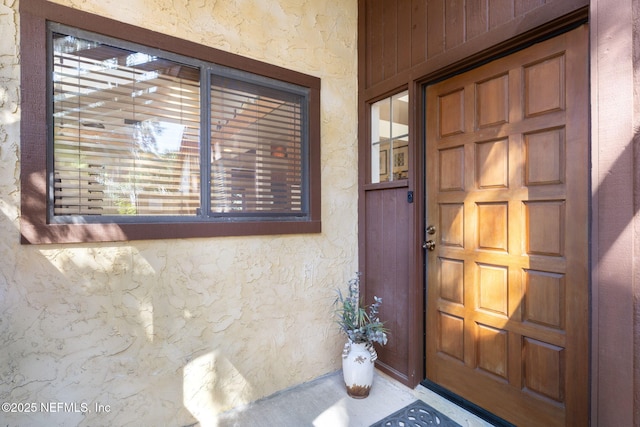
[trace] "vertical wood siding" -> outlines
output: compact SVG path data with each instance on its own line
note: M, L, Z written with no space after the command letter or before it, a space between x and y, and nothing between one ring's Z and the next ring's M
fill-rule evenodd
M378 250L367 251L367 269L364 276L367 304L371 303L374 295L383 299L380 315L390 332L388 345L377 348L380 362L401 380L408 381L409 341L410 322L409 299L412 294L409 288L409 246L405 243L410 240L409 229L405 225L409 222L410 206L406 200L407 196L406 187L376 191L368 191L366 200L367 214L366 227L367 243Z
M526 15L543 10L551 16L555 15L559 16L574 5L581 6L587 5L589 1L562 0L381 0L364 0L365 20L365 48L366 74L363 85L367 88L389 79L400 73L468 42L487 33L497 30L503 25L524 20Z

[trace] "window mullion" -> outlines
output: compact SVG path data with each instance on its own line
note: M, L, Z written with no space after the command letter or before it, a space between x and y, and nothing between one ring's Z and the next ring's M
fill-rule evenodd
M53 148L55 120L53 114L53 104L54 84L53 80L54 70L54 66L53 55L47 55L46 61L47 77L46 81L48 94L46 107L47 127L47 147L46 151L47 179L47 221L51 222L55 217L54 213L55 195L54 152ZM51 28L47 27L47 52L52 52L53 49L52 34Z
M211 122L211 71L209 67L201 66L200 85L200 118L201 122L200 131L200 144L201 172L200 184L201 209L200 216L209 218L211 210Z

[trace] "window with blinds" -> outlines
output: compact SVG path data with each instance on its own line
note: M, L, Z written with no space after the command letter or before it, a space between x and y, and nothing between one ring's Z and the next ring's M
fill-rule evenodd
M303 208L301 189L302 183L302 96L288 93L234 79L213 75L211 86L211 135L212 139L211 200L211 210L216 213L275 214L302 212Z
M308 214L308 138L307 89L290 84L110 38L53 24L50 28L51 121L52 139L49 161L49 218L55 222L94 222L151 220L176 221L187 219L202 221L293 218L306 218Z

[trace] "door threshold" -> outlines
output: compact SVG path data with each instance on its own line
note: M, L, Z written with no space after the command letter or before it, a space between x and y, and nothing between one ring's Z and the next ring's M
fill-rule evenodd
M460 407L497 427L516 427L516 426L467 400L439 385L425 378L420 384L426 388L432 391Z

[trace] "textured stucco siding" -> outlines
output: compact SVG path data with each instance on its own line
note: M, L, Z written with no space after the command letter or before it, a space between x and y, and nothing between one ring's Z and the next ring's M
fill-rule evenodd
M289 0L174 1L170 0L62 0L58 3L322 78L321 104L322 234L63 245L19 245L20 185L19 24L18 1L0 0L0 402L35 403L63 402L62 412L29 414L0 413L0 425L172 425L214 425L218 413L338 369L341 339L331 316L335 286L342 286L357 268L357 72L356 54L357 2L340 0L309 1ZM108 405L109 411L96 411L96 405Z

